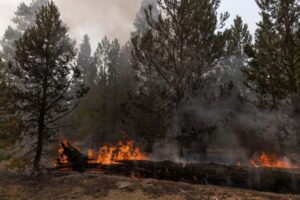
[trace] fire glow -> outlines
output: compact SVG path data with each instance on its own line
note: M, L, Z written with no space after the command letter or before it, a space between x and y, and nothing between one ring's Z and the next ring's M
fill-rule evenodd
M262 152L258 157L258 158L250 160L250 164L254 167L259 168L265 167L263 168L276 168L289 169L293 169L298 168L298 166L293 164L286 158L287 159L283 159L279 158L276 154L268 154L264 152Z
M131 141L121 141L116 144L118 145L109 145L105 144L99 149L98 153L97 153L91 149L90 148L87 152L87 160L88 164L96 164L107 165L118 164L118 161L125 160L147 160L148 156L139 148L135 146L134 141L130 140ZM55 163L56 167L59 164L69 164L69 159L67 155L66 155L64 151L64 147L62 147L58 149L59 156L58 160ZM75 145L70 143L66 140L65 139L62 143L63 146L72 148L79 152L81 152L79 148Z
M82 154L80 150L76 145L72 144L66 140L62 140L62 146L58 150L59 157L57 158L54 164L57 167L69 167L75 164L76 166L79 163L90 166L107 165L117 165L121 161L142 161L149 160L148 155L139 148L135 146L134 141L130 140L120 141L115 145L111 145L103 144L97 152L92 149L88 149L86 155ZM254 157L248 161L248 166L256 168L267 168L290 169L298 169L299 165L294 164L287 158L283 158L274 154L270 154L263 152L258 154ZM237 162L237 166L241 166L241 162Z
M117 164L117 161L122 160L147 160L147 155L138 148L134 146L134 142L132 141L127 141L125 142L121 141L115 146L103 145L99 150L97 155L92 149L88 149L88 157L90 161L89 160L90 163L105 164Z

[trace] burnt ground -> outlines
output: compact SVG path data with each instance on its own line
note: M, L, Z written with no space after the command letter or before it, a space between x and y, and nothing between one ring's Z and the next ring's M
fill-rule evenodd
M0 200L61 200L77 199L80 200L152 200L201 200L268 200L300 200L300 196L272 194L246 190L214 186L192 185L184 183L153 180L154 179L140 179L117 176L99 174L87 173L82 174L78 173L65 174L59 173L53 173L32 178L30 176L11 174L3 172L0 175Z

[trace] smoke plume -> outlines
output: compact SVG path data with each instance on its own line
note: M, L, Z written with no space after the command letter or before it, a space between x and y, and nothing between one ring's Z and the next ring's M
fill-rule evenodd
M137 12L140 6L140 0L109 0L111 1L103 0L90 0L86 1L78 0L55 0L55 2L60 9L62 17L64 21L70 28L70 32L71 36L76 38L80 42L82 39L84 34L86 33L90 35L93 45L94 50L96 45L106 34L110 38L119 38L122 42L126 42L130 37L130 32L134 30L133 23Z

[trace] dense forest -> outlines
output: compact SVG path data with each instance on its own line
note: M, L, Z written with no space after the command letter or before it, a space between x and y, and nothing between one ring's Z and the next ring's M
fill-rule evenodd
M0 150L0 160L9 160L9 168L29 166L37 170L41 169L62 138L67 137L78 142L82 146L98 147L105 143L114 143L122 139L132 139L154 159L178 161L213 161L208 152L212 149L233 150L240 161L260 152L275 153L286 157L294 162L300 162L300 20L300 0L255 0L260 10L260 19L254 36L249 32L248 27L240 16L236 16L232 25L228 24L229 13L219 13L220 0L156 0L143 0L134 24L135 29L126 43L121 43L118 38L112 39L109 35L99 39L98 47L93 51L88 33L78 42L69 37L67 24L62 21L58 7L51 0L34 0L29 4L20 4L12 20L13 24L7 28L0 41Z

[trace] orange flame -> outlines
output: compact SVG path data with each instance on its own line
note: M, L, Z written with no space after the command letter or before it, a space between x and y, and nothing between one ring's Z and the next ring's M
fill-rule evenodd
M68 158L64 153L64 149L65 148L61 147L58 149L59 159L58 157L57 161L54 162L54 165L56 166L59 164L57 163L62 164L68 164L69 160L68 162ZM68 142L67 139L63 139L62 144L65 144L63 145L68 146Z
M138 148L134 146L134 142L132 141L123 142L121 141L115 146L103 145L99 150L97 156L92 150L88 156L91 160L92 163L107 164L115 164L118 162L116 161L125 160L146 160L147 158L146 154L143 152Z
M287 168L291 169L294 168L298 168L297 166L293 164L287 159L281 159L275 154L268 154L264 152L263 152L259 155L258 159L254 159L250 160L250 164L254 167L260 168L258 167L275 168Z
M99 150L97 155L92 149L88 149L87 154L87 156L89 159L88 163L93 164L101 164L105 165L116 164L121 160L147 160L147 155L141 150L134 145L134 141L120 141L117 145L113 146L104 144ZM64 148L62 147L58 150L59 156L57 160L55 165L62 164L67 164L69 163L68 158L64 153ZM70 143L66 140L65 140L61 143L67 147ZM72 147L76 148L79 152L81 150L73 144L72 143Z

